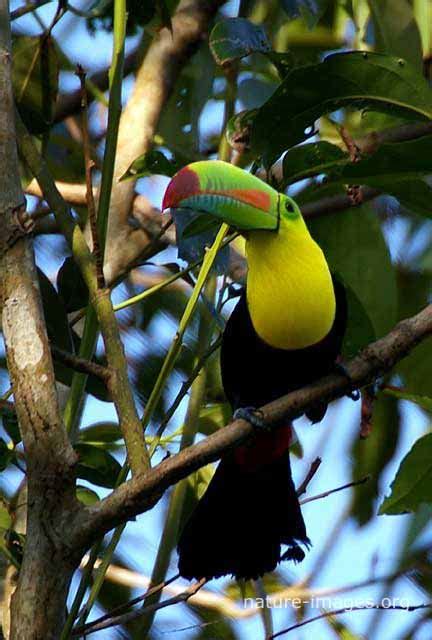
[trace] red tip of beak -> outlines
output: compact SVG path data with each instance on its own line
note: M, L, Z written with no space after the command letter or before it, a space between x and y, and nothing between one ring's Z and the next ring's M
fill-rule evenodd
M178 207L184 199L200 192L200 184L198 175L193 170L188 167L184 167L173 177L168 186L164 195L162 206L162 210Z

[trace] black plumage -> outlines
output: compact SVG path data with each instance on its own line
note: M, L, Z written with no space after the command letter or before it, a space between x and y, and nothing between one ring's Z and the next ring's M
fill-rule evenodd
M237 578L255 578L274 569L280 560L289 559L300 561L305 555L298 543L308 546L309 542L291 474L289 455L291 427L285 424L270 432L261 432L250 442L227 454L221 461L205 493L182 532L178 545L180 574L187 578L211 578L231 574ZM224 390L233 410L243 407L259 407L289 392L302 387L331 372L340 353L346 326L347 312L344 287L333 278L336 300L336 315L332 328L326 337L315 345L297 350L283 350L270 347L255 333L249 313L244 292L228 320L224 333L221 351L221 367ZM314 422L321 420L327 408L323 405L310 410L307 415ZM288 545L288 551L281 553L282 544Z

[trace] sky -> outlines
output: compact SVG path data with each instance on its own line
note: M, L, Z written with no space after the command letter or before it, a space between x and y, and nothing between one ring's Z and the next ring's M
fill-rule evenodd
M337 540L332 539L333 528L349 504L350 491L344 491L304 506L303 511L313 547L299 566L284 564L282 574L292 579L302 579L312 570L330 538L329 551L313 584L315 588L337 587L367 579L374 575L385 575L391 572L410 519L405 516L393 517L383 516L374 518L370 524L360 529L350 521ZM292 462L296 481L302 480L312 460L318 455L323 456L323 462L308 491L308 495L318 494L350 481L352 461L349 456L352 439L357 436L359 420L359 405L346 398L330 406L324 421L312 427L305 419L297 420L296 425L305 453L304 459ZM165 497L155 508L127 526L119 551L132 569L149 576L153 565L167 501ZM95 36L90 36L82 22L74 18L65 17L55 29L54 34L71 60L93 70L104 67L110 62L111 48L110 35L99 31ZM400 461L415 441L429 426L424 414L412 405L403 403L404 418L402 433L397 452L383 474L380 500L387 493ZM156 638L173 637L181 640L190 638L197 630L177 631L195 623L196 619L186 606L178 605L161 611L155 620ZM381 614L368 639L395 640L405 626L411 625L417 613L389 612ZM35 244L38 263L52 279L56 275L63 245L60 239L52 238L47 244L37 240ZM105 420L116 420L113 406L88 397L82 422L84 426ZM311 637L328 640L335 637L325 622L317 622L286 637L296 640L305 640ZM397 582L393 593L383 595L409 599L410 605L422 602L426 597L405 577ZM150 179L139 181L138 190L146 194L155 205L159 207L167 179ZM233 624L241 640L263 637L259 617ZM342 616L353 632L363 634L373 613L359 612ZM393 224L386 235L393 258L397 258L405 228L401 224ZM175 331L174 323L161 319L153 331L162 344L168 344ZM275 631L294 623L291 609L273 609ZM382 595L379 585L344 595L357 598L360 603L369 599L378 600ZM213 103L206 108L201 123L205 131L221 116L219 107ZM31 33L40 33L40 27L30 15L16 22L15 27ZM18 474L8 471L3 474L2 485L10 490L17 484ZM62 74L61 90L76 88L78 80L71 74ZM51 4L38 11L41 18L48 24L56 6ZM95 634L95 639L107 640L121 637L118 631L111 630ZM222 593L228 581L224 580L213 581L207 588ZM432 624L415 639L426 640L432 636ZM226 15L235 15L237 2L229 2L225 9ZM125 83L123 101L127 100L133 82L129 78ZM177 413L174 426L181 424L186 401ZM134 351L134 337L131 331L126 344L126 350ZM127 49L133 48L137 44L137 37L128 39ZM430 525L423 535L423 540L432 541ZM126 294L121 288L113 294L116 301ZM176 561L174 556L168 575L176 573ZM309 609L308 615L316 615L320 611ZM157 256L161 263L165 256ZM13 1L12 9L19 5ZM84 8L84 2L76 5Z

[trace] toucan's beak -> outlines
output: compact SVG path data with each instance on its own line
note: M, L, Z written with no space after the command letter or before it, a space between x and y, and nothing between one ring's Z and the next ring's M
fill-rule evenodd
M162 209L190 209L198 213L206 213L222 221L239 230L276 230L279 224L278 215L278 203L279 195L277 191L254 176L228 163L216 161L201 161L190 164L182 169L171 179L164 196Z

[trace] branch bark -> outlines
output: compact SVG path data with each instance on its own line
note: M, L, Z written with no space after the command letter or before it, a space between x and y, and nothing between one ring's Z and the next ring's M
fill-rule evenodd
M88 546L95 537L124 521L153 507L167 488L201 467L219 458L229 450L243 442L252 436L254 429L250 424L242 420L235 420L226 427L202 441L165 460L143 477L134 478L117 489L109 496L97 504L87 508L77 519L71 536L79 546ZM420 342L432 334L432 304L418 314L399 323L389 334L365 348L362 352L347 365L347 371L355 387L365 386L390 369ZM342 396L351 390L351 385L344 375L331 375L262 407L262 411L265 422L270 425L282 420L293 420L315 405L331 401Z

